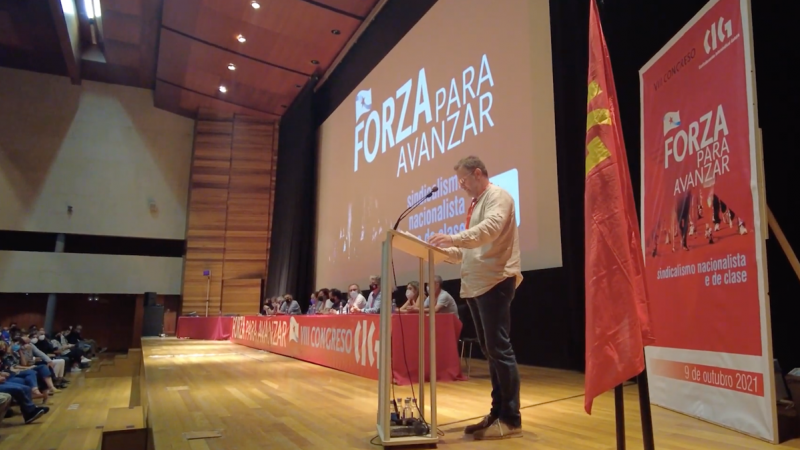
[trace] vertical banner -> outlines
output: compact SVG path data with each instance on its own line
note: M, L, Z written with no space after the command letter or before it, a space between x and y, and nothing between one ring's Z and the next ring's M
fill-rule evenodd
M775 442L777 438L771 339L765 269L765 252L758 178L757 124L749 0L712 0L655 56L640 70L642 174L642 236L656 345L645 348L652 403Z

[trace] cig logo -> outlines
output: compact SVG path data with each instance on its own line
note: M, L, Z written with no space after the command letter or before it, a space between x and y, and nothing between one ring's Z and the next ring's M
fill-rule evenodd
M706 31L704 39L704 47L706 54L708 54L716 50L719 46L723 44L725 40L731 38L732 34L732 24L731 20L726 21L722 16L717 23L713 23L710 29Z

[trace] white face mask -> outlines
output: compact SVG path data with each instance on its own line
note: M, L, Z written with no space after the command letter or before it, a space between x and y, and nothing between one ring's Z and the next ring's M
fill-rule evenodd
M38 343L38 339L37 338L33 338L32 340L31 338L31 343L34 344Z
M406 296L408 300L409 299L413 298L414 294L415 293L411 290L409 288L406 292Z
M349 294L350 298L354 300L357 298L358 294L358 292L356 291L350 291Z

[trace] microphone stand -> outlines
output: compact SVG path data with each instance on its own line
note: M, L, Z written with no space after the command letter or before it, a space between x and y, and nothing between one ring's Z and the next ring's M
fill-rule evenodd
M400 222L412 211L418 206L429 198L431 198L434 192L438 191L438 187L434 186L428 194L424 197L405 210L400 216L397 220L393 227L393 230L397 230Z

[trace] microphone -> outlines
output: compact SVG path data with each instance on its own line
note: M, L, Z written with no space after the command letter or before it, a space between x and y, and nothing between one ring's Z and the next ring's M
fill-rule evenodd
M400 216L397 220L393 228L396 232L400 222L412 211L418 206L433 195L433 193L438 192L438 186L433 186L428 194L424 197L405 210Z

